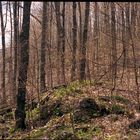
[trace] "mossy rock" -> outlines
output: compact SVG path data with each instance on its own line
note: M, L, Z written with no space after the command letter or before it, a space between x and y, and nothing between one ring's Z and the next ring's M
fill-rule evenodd
M83 98L79 103L78 108L83 109L87 110L85 109L90 110L88 109L92 110L91 109L94 111L98 111L99 109L99 107L95 100L91 98Z
M110 102L112 100L110 99L115 100L123 104L129 104L131 102L129 100L124 97L119 95L114 95L116 96L101 96L97 98L101 101Z
M74 120L76 123L80 122L87 121L92 118L94 117L98 117L99 115L100 109L98 105L95 101L94 99L90 98L83 98L79 103L75 110L74 111L73 115L74 119Z
M124 104L129 104L131 102L129 100L122 96L118 95L111 97L119 102L123 103Z
M50 119L51 116L62 116L63 115L63 111L61 109L61 101L60 100L56 100L55 102L41 106L41 108L40 115L41 119L46 120Z
M101 96L97 98L101 101L109 102L111 99L111 97L110 96Z
M100 116L110 115L109 114L111 113L109 109L104 105L100 105L99 108L100 106Z
M73 115L74 119L75 124L76 123L83 122L87 121L92 118L92 114L93 116L92 112L79 109L78 109L76 110L75 110Z
M125 110L122 106L115 104L113 104L110 109L110 112L114 114L125 114Z

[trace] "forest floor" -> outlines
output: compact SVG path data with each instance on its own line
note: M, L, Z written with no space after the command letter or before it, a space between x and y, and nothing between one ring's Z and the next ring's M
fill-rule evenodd
M110 89L106 89L104 85L101 83L96 86L88 81L82 83L76 82L72 83L66 87L63 87L56 89L48 91L41 96L41 107L37 106L33 109L27 112L26 119L27 125L27 129L23 131L21 130L14 131L14 121L12 117L12 113L8 113L4 116L6 120L4 124L1 120L3 116L0 116L0 130L1 134L5 135L5 139L35 139L58 140L119 140L140 140L140 119L139 114L136 108L136 98L128 91L118 89L113 91L113 94Z

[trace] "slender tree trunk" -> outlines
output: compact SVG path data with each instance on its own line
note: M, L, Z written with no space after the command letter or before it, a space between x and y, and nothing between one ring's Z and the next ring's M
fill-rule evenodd
M113 88L115 88L115 84L116 82L115 83L117 71L117 64L116 59L117 61L117 56L116 41L116 25L115 10L115 4L113 3L111 3L111 28L112 42L111 41L112 47L112 76L113 84Z
M60 54L62 43L61 39L62 33L61 29L62 30L61 22L60 13L60 2L55 2L55 10L56 16L57 30L57 76L58 82L57 82L59 85L61 80L60 79L61 74L60 65L60 56L61 52Z
M125 36L126 38L125 42L126 40L126 46L127 46L125 50L126 55L126 59L125 60L127 61L125 61L127 73L127 80L128 90L130 87L130 72L129 65L128 67L130 57L129 54L130 47L129 46L130 40L130 36L129 29L128 29L130 22L129 24L130 20L130 3L129 2L125 3L125 11L126 15L125 13L126 17L125 19L126 25L126 31L125 35L127 36Z
M90 6L90 2L86 2L85 17L84 25L83 36L83 41L81 45L81 50L80 65L80 80L85 80L86 78L85 70L86 66L86 54L87 40L88 30L89 18Z
M46 81L45 83L46 79L46 74L45 70L46 62L46 57L45 59L46 55L46 49L47 45L46 38L47 22L48 22L47 19L47 2L43 2L43 9L42 24L42 32L41 47L40 62L40 93L44 92L46 89Z
M2 64L3 64L2 73L2 89L3 99L3 103L7 102L6 101L6 96L5 81L5 46L6 48L5 43L5 30L3 18L3 12L2 3L0 0L0 10L1 24L1 29L2 37L1 35L2 43L2 61L3 59Z
M15 128L17 129L19 128L24 129L26 128L25 121L26 116L25 109L26 86L27 78L28 65L29 59L29 39L30 21L30 12L31 2L24 2L23 15L22 29L21 31L19 40L21 48L20 51L19 71L18 80L18 86L17 103L17 107L15 113L16 123Z
M122 9L122 16L121 14L122 18L122 30L123 28L122 33L122 38L123 52L124 50L123 55L124 53L123 58L123 70L121 78L121 82L122 81L124 73L124 71L126 67L126 36L125 32L126 34L125 20L124 16L124 12Z
M73 29L72 27L73 35L73 42L72 57L72 64L71 75L71 79L72 81L76 80L76 56L77 42L77 23L76 12L77 6L76 2L73 2Z
M95 63L98 63L98 55L99 50L98 52L99 48L99 16L98 12L99 14L98 9L98 4L99 3L95 2L95 12L94 10L95 14L94 28L95 36L94 35L95 44L94 48L95 46L94 55L95 58L93 59L97 62ZM97 70L95 71L96 75L98 75L98 71L99 69L98 64L97 64L96 68L93 70Z
M14 103L16 100L17 86L17 64L18 62L17 63L18 59L18 43L19 35L18 31L19 33L18 28L18 23L19 25L18 20L18 2L14 2L13 6L14 16L14 65L13 80L13 99Z
M14 97L16 97L15 93L13 93L13 52L12 54L13 50L13 28L12 23L13 25L12 18L11 4L9 1L9 5L10 19L10 25L11 31L10 36L11 34L10 41L10 54L9 67L9 71L10 69L9 74L9 80L10 84L9 93L11 97L11 101L10 99L11 102L11 105L15 104L14 99Z
M62 39L62 43L61 56L61 65L62 71L61 74L62 82L64 85L66 81L65 72L65 33L66 35L65 31L66 33L65 28L65 2L63 2L62 18L62 29L63 27L62 32L62 36L63 34Z
M80 27L79 36L79 45L78 52L81 52L77 55L79 55L78 62L79 65L80 63L81 57L81 53L82 39L83 41L82 34L83 30L82 21L82 17L81 4L82 3L78 2L78 6L79 16L79 29ZM77 69L78 73L78 77L80 80L80 64L78 67L78 71Z
M48 69L47 74L48 79L47 77L48 84L52 89L53 85L53 79L52 74L53 76L52 67L52 50L51 52L52 48L52 26L53 28L52 24L53 18L52 12L53 8L52 10L53 6L52 8L52 2L49 3L50 10L49 11L49 15L48 28L49 28L47 34L49 39L48 40L47 53L48 51L48 63L47 61L48 65Z

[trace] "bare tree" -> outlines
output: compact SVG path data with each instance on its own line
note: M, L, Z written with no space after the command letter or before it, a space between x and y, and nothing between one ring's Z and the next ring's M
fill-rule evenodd
M30 12L31 2L24 2L23 12L23 16L22 29L19 38L20 39L19 42L21 47L20 50L19 70L18 81L18 85L17 102L17 107L15 112L16 124L15 128L17 129L19 128L24 129L26 128L25 121L26 116L25 109L25 99L26 91L27 73L28 69L29 55L29 39L30 21Z
M83 43L82 41L80 52L81 50L80 65L80 80L85 80L86 78L85 72L86 64L86 53L87 39L88 28L89 20L89 16L90 6L90 2L86 2L85 15L84 27L83 34Z
M65 28L65 2L63 2L62 16L62 36L63 34L62 39L62 43L61 56L61 66L62 70L61 74L62 80L62 82L64 85L66 81L65 76L65 33L66 35L65 31L66 33Z
M3 62L2 77L2 89L3 99L3 103L7 102L6 101L6 96L5 81L5 46L6 48L5 41L5 28L3 18L3 10L2 3L0 0L0 10L1 24L1 29L2 37L1 35L2 43L2 58Z
M116 40L116 23L115 12L116 8L115 7L115 3L111 3L111 29L112 41L111 42L112 46L112 50L111 48L112 54L111 53L112 57L112 74L113 86L113 90L115 87L116 81L115 83L117 72L117 55Z
M43 9L42 24L42 36L41 43L40 62L40 91L41 93L45 91L46 89L46 81L45 83L46 77L45 67L46 65L46 57L45 59L46 55L46 49L47 45L46 38L47 22L48 22L47 19L47 2L43 2Z
M73 2L73 29L72 27L73 35L73 42L72 57L72 64L71 75L71 79L73 82L76 78L76 56L77 42L77 21L76 12L77 6L76 2Z
M94 61L96 61L96 63L98 63L98 58L99 56L98 57L99 53L98 55L99 51L99 10L98 12L99 7L97 2L95 2L95 9L94 13L95 13L94 28L94 33L95 31L94 37L95 43L94 48L95 46L94 55ZM97 66L96 70L94 67L94 71L97 71L95 72L98 76L98 73L99 69L98 64L97 64L96 68Z
M17 87L17 71L18 57L18 46L19 32L18 28L19 24L18 26L19 22L18 15L18 2L14 2L13 4L14 18L14 64L13 79L13 92L12 90L13 94L13 99L15 103L16 99Z

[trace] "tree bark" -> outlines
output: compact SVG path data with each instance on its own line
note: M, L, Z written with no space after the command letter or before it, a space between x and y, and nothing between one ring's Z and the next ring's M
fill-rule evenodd
M117 69L117 64L116 59L117 61L117 56L116 41L116 25L115 10L115 4L113 3L111 3L111 28L112 42L111 41L112 47L112 77L113 83L114 83L116 79Z
M23 15L22 29L20 35L19 42L21 47L20 50L19 70L18 81L18 86L17 103L17 107L15 113L16 124L15 127L16 129L21 128L19 129L24 129L26 128L25 121L26 116L25 109L26 86L27 78L28 65L29 59L29 39L30 21L30 12L31 2L24 2Z
M73 42L72 57L72 64L71 75L71 79L72 81L76 80L76 56L77 42L77 24L76 11L77 7L76 9L77 5L76 2L73 2L73 29L72 27L73 35Z
M45 70L46 62L46 57L45 59L46 55L46 50L47 44L46 37L47 23L48 22L47 19L47 2L43 2L43 9L42 24L42 32L41 47L40 62L40 93L44 92L46 89L46 81L45 83L46 79L46 74Z
M94 28L95 35L94 38L95 42L95 46L93 47L95 47L94 54L94 58L96 63L98 63L98 56L99 50L98 52L99 48L99 15L98 8L98 4L99 3L95 2L95 12L94 10L95 14ZM98 75L98 72L99 68L97 64L96 68L94 68L96 74Z
M0 10L1 24L1 29L2 37L1 35L2 43L2 66L3 64L2 73L2 88L3 100L2 98L4 104L6 101L6 96L5 81L5 46L6 48L5 41L5 30L3 18L3 12L2 3L0 0Z
M61 80L60 79L60 72L61 74L60 65L60 56L61 52L60 54L62 42L61 40L62 32L61 33L62 28L61 24L60 11L60 2L55 2L55 9L56 17L57 31L57 77L58 81L57 82L59 85Z
M83 36L83 41L81 45L81 49L80 52L81 50L80 65L80 80L85 80L86 78L85 70L86 66L86 51L87 43L88 31L89 17L90 6L90 2L86 2L85 17L84 25Z
M62 36L63 34L62 39L62 43L61 56L61 66L62 70L61 74L62 80L62 84L65 84L66 80L65 75L65 33L66 35L65 31L66 33L65 28L65 2L63 2L62 18Z
M15 102L16 101L17 87L16 89L17 85L17 70L18 56L18 40L19 36L18 25L19 27L18 23L19 25L18 20L18 2L14 2L13 6L14 16L14 65L13 80L13 101Z

